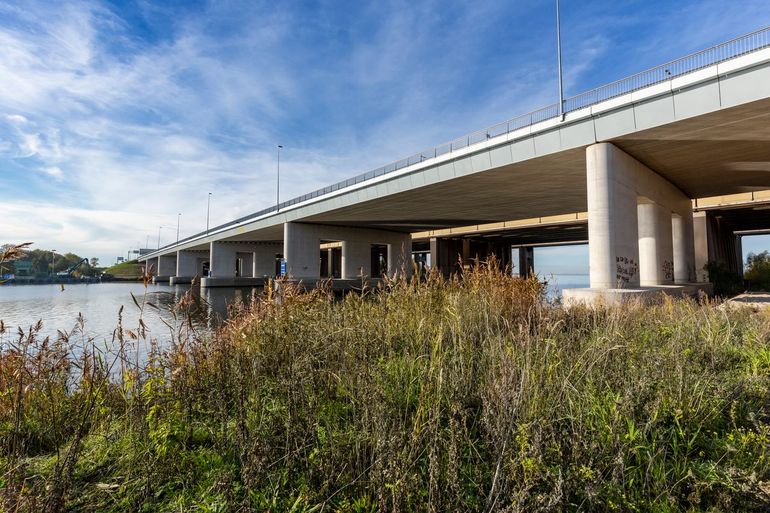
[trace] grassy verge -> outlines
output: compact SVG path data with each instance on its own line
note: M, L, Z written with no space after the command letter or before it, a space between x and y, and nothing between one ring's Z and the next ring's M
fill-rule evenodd
M137 365L128 343L144 333L118 329L118 358L100 354L94 345L72 333L55 343L36 340L34 329L24 334L5 333L0 370L0 436L3 444L2 483L6 511L341 511L767 511L770 506L770 320L766 314L724 310L687 301L669 301L651 308L561 310L543 303L538 283L479 270L448 282L433 277L423 284L394 283L388 292L348 296L340 302L322 293L302 294L289 291L280 303L266 296L242 308L215 334L200 338L181 329L169 348L152 347L145 365ZM189 297L177 307L181 315L189 305Z
M135 260L131 261L123 262L107 268L104 272L120 280L141 280L143 276L143 270L141 265Z

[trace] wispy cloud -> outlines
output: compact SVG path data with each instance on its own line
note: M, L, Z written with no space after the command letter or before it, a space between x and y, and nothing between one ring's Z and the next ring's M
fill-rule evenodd
M294 196L556 100L552 3L393 1L370 4L327 2L211 2L177 6L143 1L132 7L92 0L61 3L33 0L21 4L0 1L0 190L4 191L0 235L7 240L34 240L41 247L69 248L108 260L129 246L157 239L158 226L175 224L180 211L182 237L205 227L207 193L213 192L211 220L215 225L274 203L275 145L283 143L281 197ZM666 54L681 33L695 46L733 30L740 32L770 10L758 1L719 17L717 1L682 3L691 13L676 23L659 14L668 4L631 3L630 8L603 1L565 10L565 84L572 93ZM730 20L731 27L719 26L719 19Z

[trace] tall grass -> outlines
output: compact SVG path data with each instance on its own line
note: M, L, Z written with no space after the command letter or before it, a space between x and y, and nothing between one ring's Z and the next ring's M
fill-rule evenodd
M34 330L12 334L0 325L0 427L4 511L347 511L768 511L770 497L770 316L741 310L731 312L686 300L666 301L651 307L558 309L546 303L538 281L503 276L490 265L446 281L434 275L422 282L394 280L378 291L350 294L340 301L324 290L305 293L287 287L279 299L270 292L234 309L228 323L210 335L200 336L191 330L176 332L170 347L152 346L144 362L132 357L125 341L147 333L117 329L115 356L95 350L75 353L69 345L72 335L53 341L37 341ZM192 306L190 297L177 306L180 317Z

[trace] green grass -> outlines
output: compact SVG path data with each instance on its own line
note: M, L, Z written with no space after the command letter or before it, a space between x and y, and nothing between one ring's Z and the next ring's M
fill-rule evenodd
M117 278L126 279L134 279L139 280L143 277L142 266L135 260L123 262L110 267L104 270L104 272Z
M110 358L81 356L66 344L44 346L35 340L27 358L5 346L0 363L0 426L5 510L92 511L324 511L355 512L386 511L768 511L770 504L770 322L769 314L721 309L688 301L666 301L658 306L561 310L543 302L538 282L507 277L482 269L446 283L435 277L422 284L393 283L387 292L347 296L342 302L322 293L302 294L290 290L279 302L267 297L240 308L226 325L211 336L196 338L182 329L170 348L151 351L148 363L138 370L128 363L135 358L126 346L124 362L106 370ZM86 368L85 379L72 381L62 355ZM181 313L194 305L187 297L177 309ZM14 334L0 335L8 343Z

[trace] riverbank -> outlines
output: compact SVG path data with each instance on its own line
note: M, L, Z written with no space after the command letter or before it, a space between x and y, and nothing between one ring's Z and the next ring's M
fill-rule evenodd
M393 283L381 294L348 294L342 301L320 291L305 294L288 290L279 302L267 293L251 305L240 307L225 326L201 339L181 328L170 349L151 351L146 365L137 368L128 349L108 358L87 352L79 359L87 377L73 386L69 371L75 369L71 342L49 345L23 337L15 343L27 352L4 348L0 362L0 431L5 509L105 511L572 511L766 511L770 506L770 322L767 311L724 310L686 300L668 300L657 306L614 309L555 308L544 302L541 284L481 270L449 282L434 278L423 284ZM125 326L117 334L128 345L143 329ZM174 310L182 317L189 305L184 297Z

